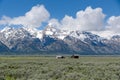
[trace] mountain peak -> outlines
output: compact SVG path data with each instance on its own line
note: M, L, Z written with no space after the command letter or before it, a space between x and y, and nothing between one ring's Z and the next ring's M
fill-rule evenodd
M12 30L14 30L14 28L12 27L7 26L0 31L2 32L8 32Z
M61 30L56 28L50 24L43 30L38 30L35 28L30 28L26 27L18 28L6 27L2 30L0 32L0 42L5 44L0 45L3 46L3 45L7 47L11 50L16 51L28 52L33 51L39 51L37 52L44 51L50 51L57 52L55 51L62 52L62 51L69 52L83 53L87 53L91 54L92 53L96 54L101 53L107 54L105 53L116 53L120 52L119 48L120 46L120 36L118 35L115 36L115 35L110 39L105 39L96 34L92 33L93 32L82 31L76 30L78 31L73 31Z

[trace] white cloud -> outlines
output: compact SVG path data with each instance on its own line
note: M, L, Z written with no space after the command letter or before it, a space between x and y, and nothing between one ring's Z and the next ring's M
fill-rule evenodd
M9 23L11 20L11 18L6 16L3 16L1 20L0 19L0 24L4 25L9 24Z
M49 12L47 11L43 5L38 5L33 7L32 8L32 9L23 16L21 16L13 18L8 17L4 16L3 17L0 21L0 24L15 25L22 25L26 27L35 27L33 28L40 27L42 23L43 22L44 22L48 20L50 16Z
M98 31L94 31L92 32L102 37L109 39L113 36L116 35L120 35L120 16L114 17L116 16L114 16L110 17L107 21L107 25L106 25L104 30Z
M113 37L115 35L120 35L120 34L115 32L115 31L108 30L105 30L101 31L92 31L92 33L100 36L104 38L111 39L111 37Z
M74 18L71 16L65 15L65 16L59 23L57 19L54 19L48 22L53 23L51 24L60 28L60 29L72 31L74 30L85 31L91 31L93 33L105 38L109 39L113 36L116 35L120 35L120 16L117 17L113 16L108 19L108 21L103 20L105 19L105 14L103 13L101 8L97 8L93 9L91 7L87 7L84 11L82 10L83 11L79 11L76 13L76 17ZM58 25L55 25L56 24Z
M104 21L105 15L103 13L101 8L92 9L91 7L88 7L84 10L86 11L78 11L76 14L76 18L74 18L71 16L65 15L65 17L61 20L59 24L61 29L67 30L71 30L69 31L74 30L87 31L91 31L96 30L94 31L99 30L97 31L104 29Z
M56 19L50 19L52 20L48 20L50 21L48 22L50 26L51 26L59 28L60 26L60 24L58 20Z
M65 16L62 20L58 21L60 20L54 18L49 20L48 22L48 20L50 16L49 12L47 11L43 5L38 5L33 7L31 7L33 8L29 11L23 16L16 17L12 18L5 16L4 15L0 21L0 25L22 25L26 27L31 27L36 28L41 26L42 24L42 22L47 22L51 25L55 27L59 28L63 30L67 30L71 31L75 30L86 31L91 31L103 37L107 37L109 38L113 36L113 35L120 34L120 16L115 17L115 16L110 17L107 21L104 20L105 16L105 14L103 13L101 8L96 8L94 9L90 7L88 7L84 10L79 11L76 13L76 17L74 18L71 16L65 15Z
M119 32L120 34L120 16L114 17L116 16L113 16L109 18L107 22L108 24L107 29L111 30L115 32Z
M51 24L60 28L60 29L72 31L74 30L85 31L91 31L91 32L96 34L102 37L110 39L112 36L116 35L120 35L120 16L115 17L115 16L110 17L107 21L103 20L105 19L105 14L103 13L101 8L97 8L93 9L91 7L87 7L83 12L83 10L79 11L76 13L76 17L74 18L71 16L65 15L65 16L59 23L57 19L54 19L48 22L53 23Z
M86 11L81 11L77 12L76 17L76 21L78 22L76 22L80 30L86 30L84 31L88 30L86 31L97 30L102 30L104 27L104 21L105 15L103 13L101 8L92 9L91 7L88 7L84 10Z
M61 28L65 30L76 30L77 28L77 26L75 20L72 16L64 15L66 16L62 19L61 24Z

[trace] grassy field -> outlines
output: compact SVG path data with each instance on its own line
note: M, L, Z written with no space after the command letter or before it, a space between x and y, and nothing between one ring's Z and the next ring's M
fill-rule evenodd
M68 57L64 59L55 59L55 57L51 57L37 56L1 56L0 59L0 80L120 80L120 57L100 57L93 57L87 56L81 57L78 59L72 59Z

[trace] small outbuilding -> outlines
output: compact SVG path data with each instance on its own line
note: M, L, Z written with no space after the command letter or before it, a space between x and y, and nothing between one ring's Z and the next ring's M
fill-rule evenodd
M56 59L62 59L66 57L59 55L58 55L57 54Z
M79 55L76 55L74 54L70 57L73 58L78 59L79 57Z

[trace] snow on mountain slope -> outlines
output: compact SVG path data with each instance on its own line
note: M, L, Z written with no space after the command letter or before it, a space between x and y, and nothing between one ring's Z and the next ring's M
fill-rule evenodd
M0 33L2 33L5 38L10 38L8 37L12 38L10 37L15 38L23 38L27 36L30 36L34 38L39 38L41 41L44 35L45 35L49 36L53 38L56 38L62 40L66 37L69 36L71 36L81 40L81 41L86 42L84 41L87 37L87 39L92 40L100 41L104 39L109 39L113 38L111 37L116 35L110 35L112 36L110 37L108 36L107 38L98 34L98 32L92 32L78 31L73 31L61 30L56 28L51 25L48 24L46 28L44 30L40 30L33 28L27 28L25 27L16 29L9 27L5 27L2 31L1 29Z
M14 28L6 27L4 29L0 31L0 33L4 34L4 37L7 38L14 32Z
M28 37L30 36L31 37L33 36L29 34L31 33L27 32L24 28L15 29L10 27L5 27L4 29L0 31L0 32L4 37L4 38L8 39L6 38L15 38L13 39L17 38L21 38Z
M55 52L58 50L59 51L63 51L63 50L67 52L67 50L71 52L84 53L103 53L119 53L120 51L119 49L120 45L120 35L114 34L113 33L110 37L108 36L102 36L102 34L95 33L95 32L77 31L73 31L61 30L56 28L51 25L48 25L44 30L40 30L33 28L28 28L24 27L20 28L16 28L6 27L0 31L0 42L2 43L11 50L18 51L36 51L47 51L49 52L51 50ZM110 35L109 32L108 34Z
M42 30L38 30L35 28L30 28L24 27L24 29L30 33L32 35L37 38L42 39L43 37L43 31Z
M71 36L81 40L81 41L85 42L85 39L88 39L92 41L98 41L98 42L102 40L103 38L97 35L90 33L92 32L88 32L82 31L84 32L78 31L72 31L70 35L68 36Z
M95 31L97 32L93 31L89 32L81 31L73 31L61 30L54 27L50 24L48 24L44 30L37 30L39 29L26 27L16 29L11 27L6 27L0 31L1 35L2 33L4 37L7 38L11 37L14 38L23 38L29 35L30 36L34 38L39 38L41 41L44 35L49 36L53 38L56 38L62 40L66 37L69 36L71 36L81 40L82 41L83 41L87 38L91 40L93 40L100 41L104 39L109 39L107 40L113 39L112 37L117 35L117 32L116 34L110 31L106 31L102 32L98 31L100 32ZM106 32L106 36L105 34Z
M53 38L61 39L62 40L67 36L68 36L70 32L65 30L61 30L54 27L48 24L48 25L43 31L43 35L45 35L49 36Z
M27 31L23 28L19 28L17 29L9 27L5 27L4 29L0 31L0 41L3 43L10 49L15 46L13 45L18 43L17 42L18 40L22 40L32 38L34 38L34 36L33 36Z
M111 40L113 40L119 42L120 42L120 35L116 35L112 37Z
M44 35L49 36L53 38L55 38L63 40L66 36L70 34L70 32L65 30L60 30L54 27L50 24L48 24L44 30L39 30L35 28L29 28L25 27L22 29L24 29L29 32L29 33L35 37L40 39L41 41Z
M106 30L107 31L91 31L91 33L98 35L103 38L110 40L113 36L120 35L120 33L115 32Z

